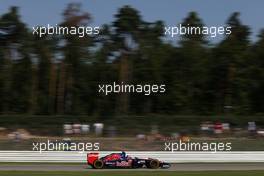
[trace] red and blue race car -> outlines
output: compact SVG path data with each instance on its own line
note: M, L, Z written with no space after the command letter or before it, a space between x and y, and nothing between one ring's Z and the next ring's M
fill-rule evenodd
M87 156L87 163L95 169L110 168L148 168L152 169L165 168L169 168L171 164L163 162L156 159L150 158L143 159L135 157L131 157L125 154L127 153L123 152L120 152L122 153L112 153L103 157L99 157L99 153L88 153Z

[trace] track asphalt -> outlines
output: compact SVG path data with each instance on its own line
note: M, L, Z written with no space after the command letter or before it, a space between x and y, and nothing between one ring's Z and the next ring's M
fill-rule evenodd
M27 163L19 164L21 163L13 164L15 163L10 164L6 163L7 164L1 164L0 167L0 171L89 171L96 171L100 172L109 171L153 171L155 170L149 169L144 169L146 168L140 169L105 169L97 170L89 168L87 165L83 164L35 164L37 163L31 164L25 164ZM221 171L219 170L223 171L240 170L238 171L245 170L264 170L264 163L194 163L196 164L187 163L185 164L183 163L179 164L172 164L171 168L165 169L156 169L155 171Z

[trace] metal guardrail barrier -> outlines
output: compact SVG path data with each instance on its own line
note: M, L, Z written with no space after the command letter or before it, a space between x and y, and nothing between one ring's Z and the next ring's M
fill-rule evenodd
M163 161L174 163L200 163L227 162L264 162L264 151L256 152L218 152L214 153L210 152L175 152L145 151L131 151L126 154L133 156L143 158L155 158L159 159ZM55 163L53 162L62 163L86 163L86 154L89 152L63 151L46 151L42 152L34 151L0 151L0 162L36 162ZM117 151L100 151L100 157Z

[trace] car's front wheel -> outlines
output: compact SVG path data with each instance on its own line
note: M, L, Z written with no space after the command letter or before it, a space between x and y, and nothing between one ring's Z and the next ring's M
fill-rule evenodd
M160 162L158 161L159 160L153 159L149 161L146 166L148 167L146 168L155 169L159 168L160 164Z

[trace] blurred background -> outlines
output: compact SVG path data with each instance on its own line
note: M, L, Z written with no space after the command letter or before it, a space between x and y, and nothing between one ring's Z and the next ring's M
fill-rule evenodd
M233 143L233 150L264 150L264 142L264 24L257 14L263 15L263 2L252 4L242 3L237 10L235 1L226 8L222 3L220 8L214 12L214 4L210 3L208 8L200 4L186 2L182 4L176 1L169 1L167 5L135 1L118 1L108 6L115 12L107 14L105 2L86 1L81 3L47 1L42 9L41 4L30 2L2 1L0 11L0 150L31 150L33 141L39 141L47 139L59 139L69 141L100 141L102 150L163 150L164 141L184 139L195 141L227 141ZM183 35L173 39L164 35L164 27L170 25L187 24L200 27L208 25L200 13L214 26L232 26L232 35L213 38L203 35ZM105 95L98 92L98 84L111 84L114 82L132 84L166 84L166 92L148 95L133 93L124 93ZM100 35L80 37L76 35L46 35L40 38L32 33L32 26L46 26L48 23L71 27L100 25ZM242 13L248 14L244 20L250 20L252 26L243 23ZM98 17L85 8L87 3L92 12L104 14ZM145 11L140 11L138 7L144 7ZM181 5L184 10L176 11ZM178 12L184 16L179 18Z

